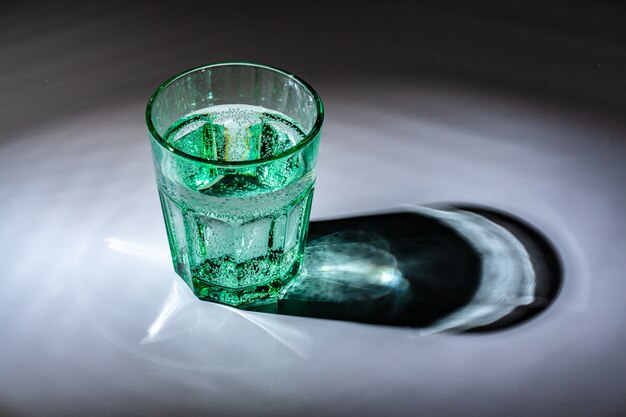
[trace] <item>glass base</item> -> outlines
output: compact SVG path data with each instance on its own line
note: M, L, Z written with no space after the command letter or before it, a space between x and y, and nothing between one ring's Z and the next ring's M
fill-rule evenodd
M196 297L204 301L210 301L237 307L250 302L279 296L287 284L291 282L293 278L297 276L300 270L301 262L297 261L290 270L284 277L274 279L260 285L237 288L232 288L211 284L203 280L194 277L191 281L190 286Z

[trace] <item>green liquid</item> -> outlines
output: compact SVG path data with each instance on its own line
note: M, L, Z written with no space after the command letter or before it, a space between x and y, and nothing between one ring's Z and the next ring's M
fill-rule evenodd
M236 305L279 293L284 284L297 274L303 252L313 188L313 170L307 166L303 155L298 152L276 161L242 167L225 168L203 164L179 164L174 160L166 166L162 166L158 183L175 269L200 298ZM164 137L172 147L202 159L225 161L255 160L280 154L304 139L304 132L294 121L281 114L268 111L260 107L239 105L235 106L217 106L186 117L174 123Z

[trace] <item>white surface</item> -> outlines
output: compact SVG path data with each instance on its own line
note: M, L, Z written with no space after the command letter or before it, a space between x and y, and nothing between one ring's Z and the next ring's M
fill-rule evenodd
M311 415L378 415L551 416L566 408L568 416L610 415L626 407L623 396L626 381L625 246L626 224L623 220L626 172L624 132L606 122L582 115L465 91L388 85L375 91L356 84L335 90L336 97L325 97L327 111L312 218L320 218L386 208L405 203L469 202L506 210L534 224L552 240L562 256L564 275L562 292L551 308L531 321L507 331L480 335L421 335L415 330L244 312L194 300L172 270L154 179L141 102L76 117L25 131L0 147L0 259L2 263L0 302L0 406L26 415Z

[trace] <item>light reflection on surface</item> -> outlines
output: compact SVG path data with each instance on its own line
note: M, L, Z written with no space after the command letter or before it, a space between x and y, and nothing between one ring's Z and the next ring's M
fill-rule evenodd
M534 294L536 283L532 263L527 251L517 238L504 228L479 215L464 211L449 211L415 207L409 209L432 216L449 225L466 239L480 254L482 266L481 281L475 294L467 305L431 326L429 330L440 331L447 329L463 330L490 324L505 316L519 306L531 304L534 300ZM560 281L560 276L554 278Z
M163 332L162 331L163 327L167 322L170 317L186 305L190 300L184 300L184 293L185 289L181 286L179 282L175 281L172 286L171 290L161 310L155 320L148 328L146 337L145 337L139 342L140 344L151 343L161 338Z
M153 262L159 265L169 265L172 263L168 260L169 252L139 245L123 239L110 237L104 240L109 249L129 255L130 255Z

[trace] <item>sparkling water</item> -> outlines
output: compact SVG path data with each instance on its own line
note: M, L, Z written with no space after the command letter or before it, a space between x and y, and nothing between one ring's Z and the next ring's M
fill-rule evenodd
M257 106L230 105L213 107L192 114L174 123L163 137L174 148L199 159L196 164L182 158L162 159L161 173L158 179L159 191L175 268L199 297L236 305L277 293L289 279L297 274L303 252L313 188L313 171L301 151L275 160L267 159L284 153L304 139L305 135L296 122L284 115ZM199 160L224 161L222 165L203 163ZM240 161L256 160L254 164L242 166Z

